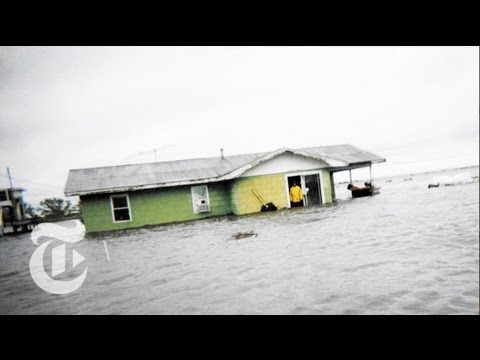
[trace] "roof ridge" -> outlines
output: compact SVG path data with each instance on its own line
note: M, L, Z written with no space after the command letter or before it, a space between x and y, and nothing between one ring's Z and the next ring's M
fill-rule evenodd
M217 159L215 158L221 159L221 157L211 156L213 157L193 158L173 160L162 161L150 162L140 163L126 164L112 165L100 166L80 168L70 169L70 171L83 170L95 169L112 168L117 167L134 166L145 165L160 164L164 164L176 162L189 161L197 161L211 159ZM258 153L253 153L239 154L224 156L224 158L228 160L228 158L244 156L251 155L269 154L272 152L260 152Z
M125 164L113 165L99 166L79 168L70 169L70 171L88 170L101 169L105 169L119 167L124 167L148 165L161 164L167 164L176 162L197 161L207 160L216 158L220 159L220 157L212 156L211 157L193 158L182 159L141 163ZM299 151L313 149L333 147L344 146L353 146L350 144L334 144L336 145L313 146L311 147L301 148L281 147L271 151L237 154L227 156L223 157L228 160L228 158L244 156L253 155L258 155L267 156L274 153L278 153L280 154L286 151L294 152Z

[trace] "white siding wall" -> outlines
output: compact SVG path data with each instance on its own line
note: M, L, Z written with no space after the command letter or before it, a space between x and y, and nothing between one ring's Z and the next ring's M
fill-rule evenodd
M304 157L299 155L295 155L290 153L285 153L278 156L245 172L241 177L265 175L273 174L294 172L318 169L328 167L326 163L322 161Z

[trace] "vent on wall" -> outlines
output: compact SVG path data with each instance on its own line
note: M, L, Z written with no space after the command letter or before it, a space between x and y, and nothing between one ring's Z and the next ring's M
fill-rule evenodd
M197 213L208 212L210 211L210 207L209 204L199 204L201 205L196 205L196 211Z

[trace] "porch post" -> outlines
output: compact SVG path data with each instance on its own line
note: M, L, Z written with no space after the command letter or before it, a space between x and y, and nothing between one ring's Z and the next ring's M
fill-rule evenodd
M349 170L350 180L350 184L353 184L352 179L352 173L350 168Z

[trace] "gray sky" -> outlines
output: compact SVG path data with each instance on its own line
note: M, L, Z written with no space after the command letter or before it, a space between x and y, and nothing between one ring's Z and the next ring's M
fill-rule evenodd
M69 169L155 161L155 147L159 161L212 156L218 156L221 146L227 155L274 150L283 146L295 148L349 143L387 158L387 163L373 166L374 176L384 176L479 164L479 47L119 47L2 47L0 51L0 187L7 187L6 166L10 167L15 185L27 188L26 200L35 205L45 197L62 196Z

